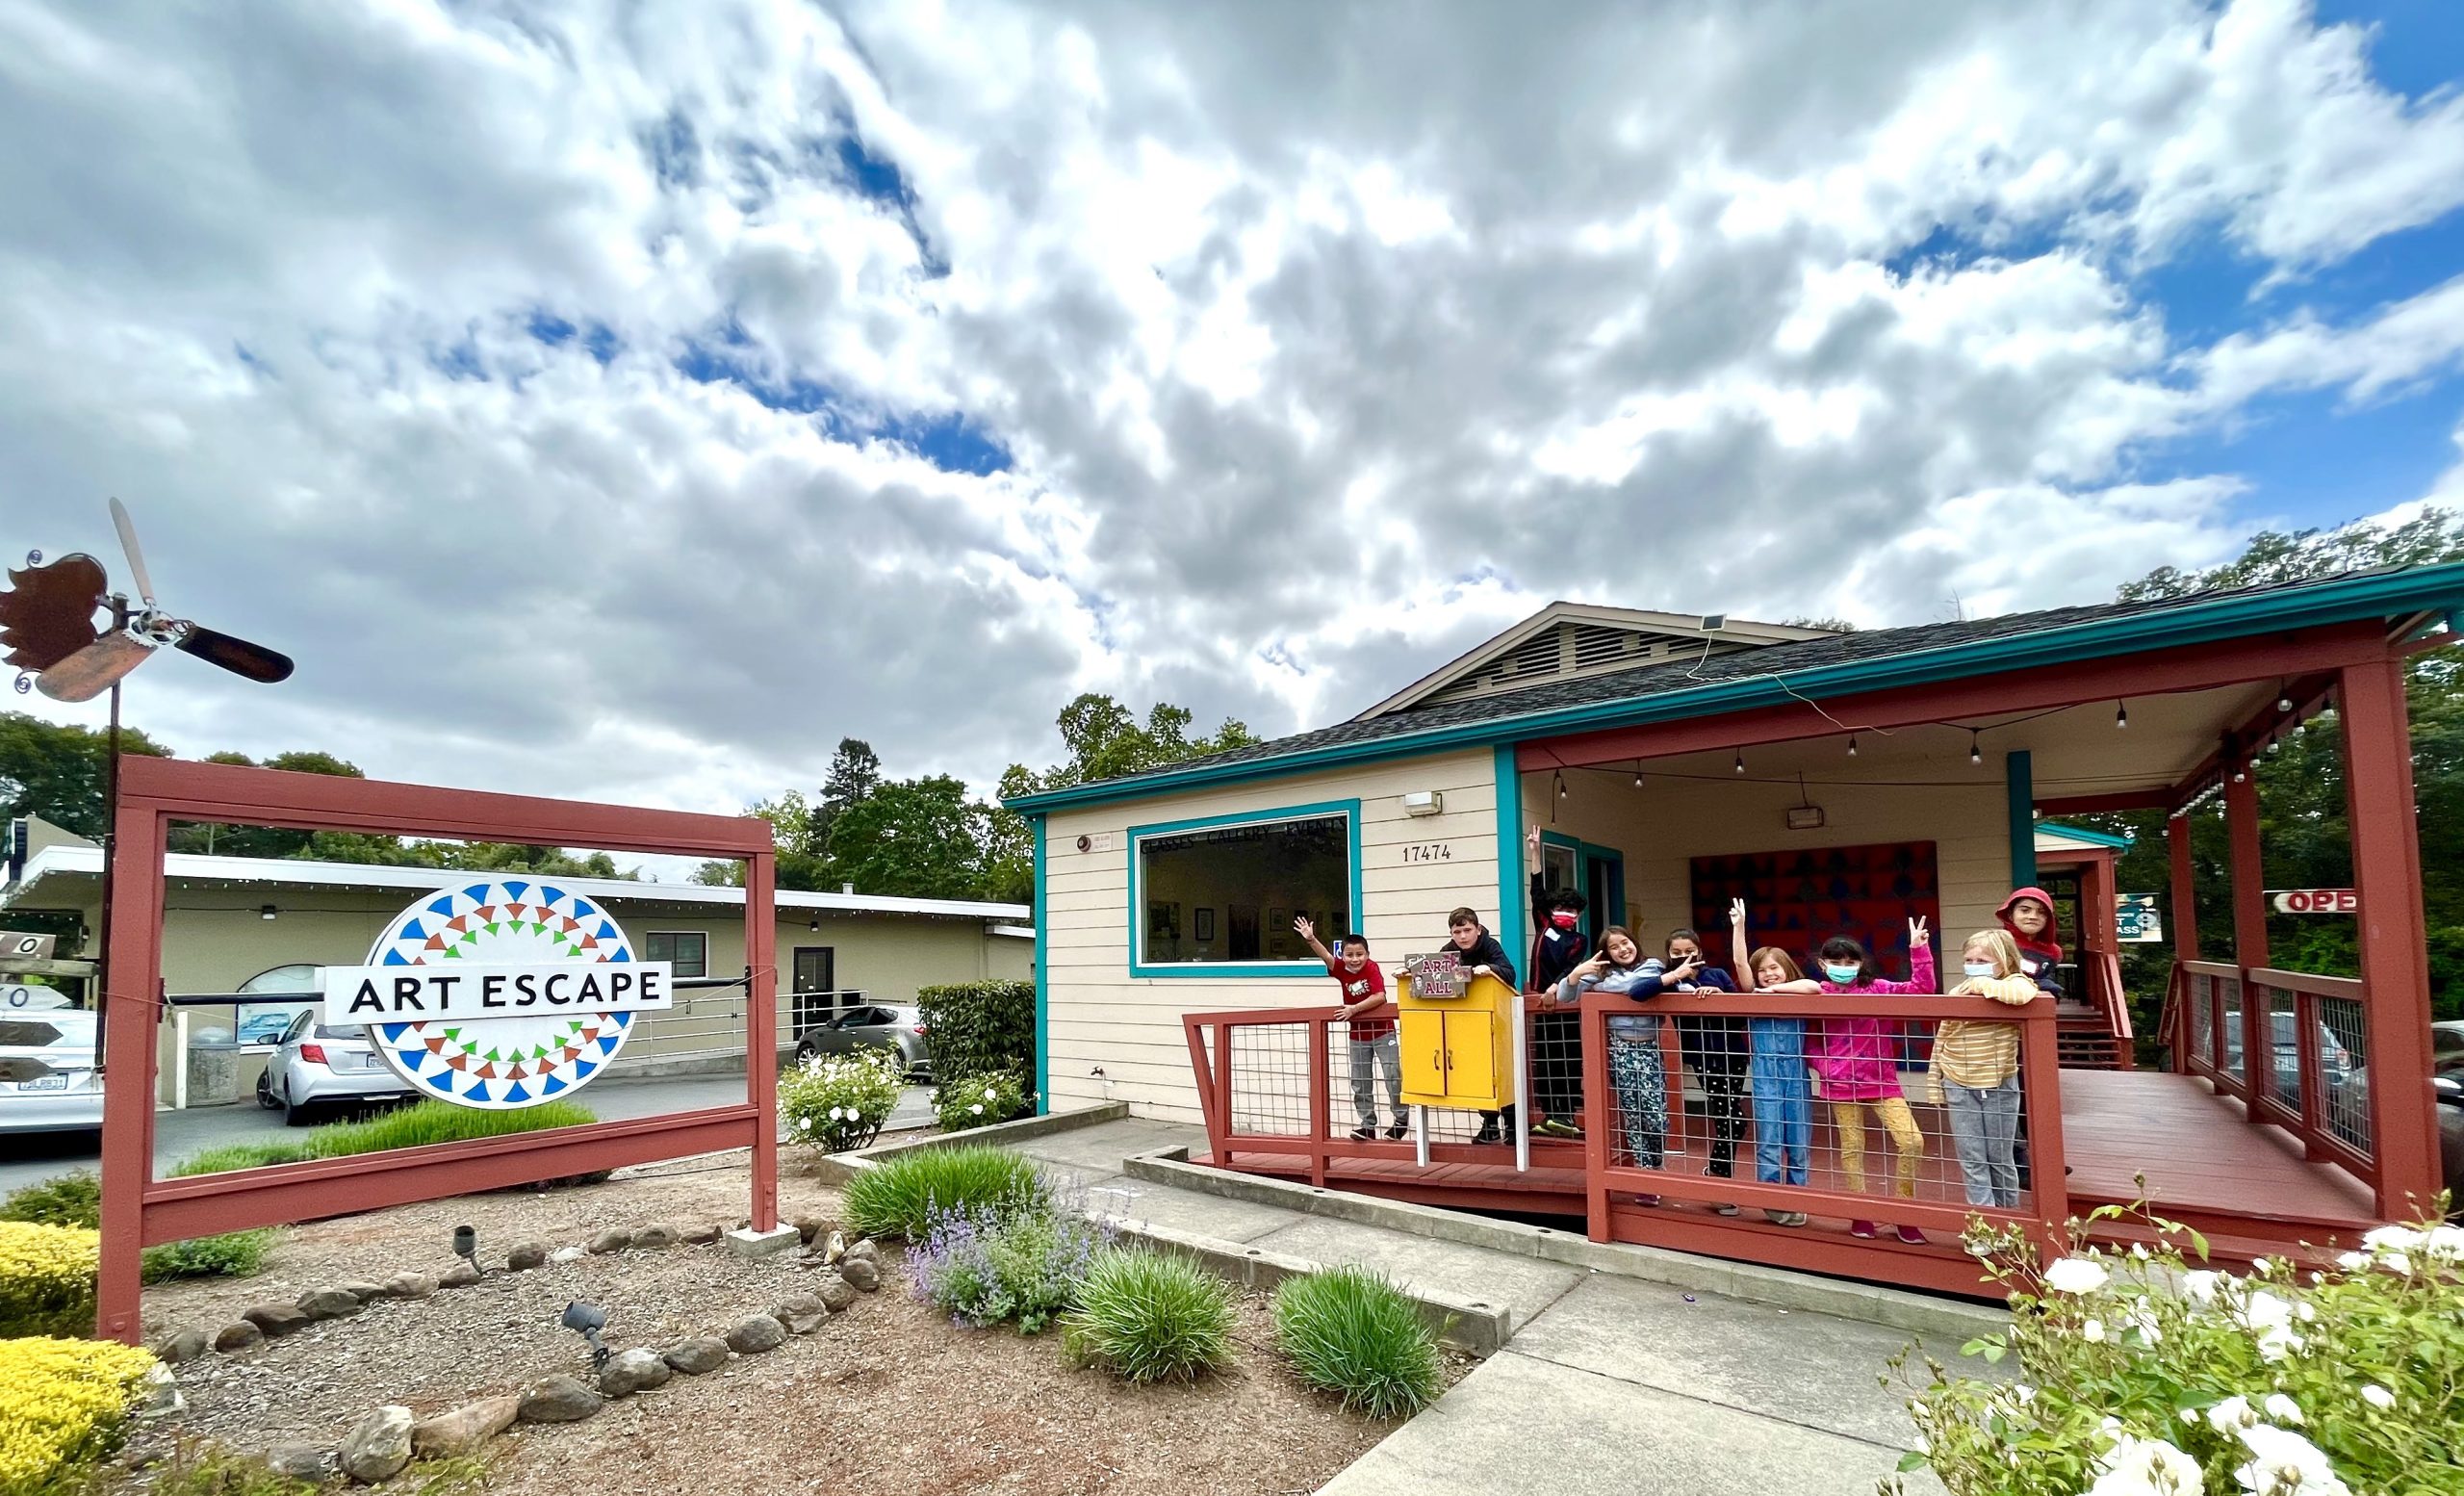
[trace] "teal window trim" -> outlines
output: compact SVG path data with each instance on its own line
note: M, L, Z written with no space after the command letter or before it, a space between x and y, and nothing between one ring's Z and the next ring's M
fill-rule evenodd
M2017 749L2005 755L2012 882L2013 889L2035 886L2039 878L2035 839L2035 818L2031 752Z
M1241 979L1322 978L1326 968L1316 959L1233 963L1145 963L1141 959L1145 924L1145 902L1139 846L1142 838L1245 825L1343 815L1347 818L1348 858L1348 908L1355 928L1366 918L1362 889L1361 801L1347 799L1127 827L1129 970L1134 978L1237 980Z
M1050 1006L1047 947L1050 927L1047 919L1046 818L1040 814L1028 817L1033 833L1033 873L1032 916L1035 928L1035 942L1032 967L1035 994L1036 1115L1047 1115L1050 1110L1053 1088L1049 1044Z
M1582 931L1587 941L1596 942L1603 929L1611 924L1625 924L1625 884L1624 856L1621 849L1586 841L1568 835L1544 829L1541 834L1542 844L1572 850L1577 854L1576 890L1588 897L1591 865L1604 863L1609 869L1609 897L1614 906L1604 918L1601 910L1587 910ZM1529 903L1527 880L1523 902Z
M1493 750L1498 823L1499 904L1492 928L1501 944L1521 970L1527 961L1527 907L1529 903L1528 875L1524 850L1525 837L1520 775L1517 768L1515 744L1503 743Z

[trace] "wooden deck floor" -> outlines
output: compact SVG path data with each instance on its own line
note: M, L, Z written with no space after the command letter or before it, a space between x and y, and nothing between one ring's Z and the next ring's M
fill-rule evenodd
M2348 1240L2374 1223L2370 1193L2361 1183L2332 1165L2306 1161L2294 1142L2275 1129L2248 1125L2238 1103L2217 1096L2203 1082L2167 1072L2063 1071L2064 1129L2072 1210L2081 1214L2100 1203L2128 1203L2140 1196L2133 1176L2144 1174L2149 1199L2161 1214L2188 1222L2216 1239L2220 1255L2241 1256L2340 1237ZM1476 1209L1580 1218L1585 1178L1578 1147L1534 1145L1532 1169L1519 1174L1508 1161L1438 1163L1421 1170L1405 1144L1380 1147L1381 1157L1340 1157L1329 1164L1328 1186L1385 1197ZM1918 1108L1930 1154L1917 1192L1925 1199L1956 1204L1963 1197L1939 1112ZM1671 1171L1699 1175L1705 1157L1701 1117L1691 1116L1672 1138ZM1844 1190L1831 1129L1817 1123L1810 1177L1814 1186ZM1234 1151L1233 1166L1245 1172L1305 1177L1306 1163L1294 1157ZM1888 1149L1878 1133L1868 1145L1867 1167L1879 1188L1890 1169ZM1741 1172L1751 1174L1751 1142L1740 1156ZM2134 1233L2121 1227L2099 1234L2128 1240Z

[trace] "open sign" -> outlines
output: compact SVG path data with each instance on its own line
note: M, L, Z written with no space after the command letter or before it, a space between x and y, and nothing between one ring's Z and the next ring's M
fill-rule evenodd
M2279 912L2297 914L2357 914L2359 907L2357 891L2350 888L2270 890L2273 908Z

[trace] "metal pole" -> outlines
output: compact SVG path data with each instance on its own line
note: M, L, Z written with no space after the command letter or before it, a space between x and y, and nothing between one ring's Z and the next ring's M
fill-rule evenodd
M1516 1089L1515 1111L1515 1134L1516 1167L1518 1173L1527 1172L1529 1165L1530 1098L1528 1094L1525 999L1519 989L1512 994L1511 1007L1513 1064L1512 1075Z

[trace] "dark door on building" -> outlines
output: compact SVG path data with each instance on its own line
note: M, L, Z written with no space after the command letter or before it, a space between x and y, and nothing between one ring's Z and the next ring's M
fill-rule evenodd
M791 983L794 1032L800 1034L833 1021L835 1007L834 948L830 946L798 946L793 950Z

